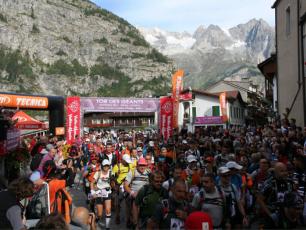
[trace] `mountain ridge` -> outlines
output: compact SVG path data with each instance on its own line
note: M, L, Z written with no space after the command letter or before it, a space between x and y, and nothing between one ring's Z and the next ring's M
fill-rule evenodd
M0 91L25 92L33 92L53 95L110 96L149 96L168 93L170 86L171 74L174 68L172 62L147 43L136 28L123 19L87 0L16 0L12 1L0 0L0 58Z
M232 79L249 80L258 85L263 89L264 80L261 74L257 68L257 64L270 56L275 50L275 40L274 29L266 22L262 19L251 19L249 21L227 29L222 28L217 25L208 25L208 27L201 25L195 30L193 34L185 34L184 38L182 35L173 38L172 40L177 39L176 43L165 43L168 41L167 36L175 36L172 32L164 31L160 29L157 37L154 36L154 32L147 29L138 28L148 42L162 53L175 61L177 68L182 68L187 70L190 74L185 79L184 83L186 87L199 88L203 89L217 81L224 79ZM183 41L192 41L187 44Z

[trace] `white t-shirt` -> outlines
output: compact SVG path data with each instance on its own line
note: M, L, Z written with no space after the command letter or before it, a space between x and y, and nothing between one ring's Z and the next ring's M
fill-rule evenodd
M110 188L110 170L108 170L106 174L104 173L106 172L102 171L95 172L94 178L97 182L97 188L100 189Z

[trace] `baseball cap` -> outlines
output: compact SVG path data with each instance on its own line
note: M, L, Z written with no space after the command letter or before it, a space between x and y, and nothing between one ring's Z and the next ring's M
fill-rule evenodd
M142 147L137 147L137 152L142 152Z
M150 147L154 147L154 142L153 141L149 141L149 145Z
M240 165L234 161L230 161L226 163L226 167L229 169L234 169L232 168L240 170L244 167Z
M146 162L145 158L140 158L137 163L137 165L145 165L146 167L147 163L147 160Z
M188 144L187 140L183 140L182 143L183 144Z
M129 164L132 163L132 162L129 155L128 154L124 154L122 157L122 161L123 160L127 163Z
M197 212L193 212L186 218L185 223L185 229L188 230L198 230L207 229L212 230L213 228L212 220L210 216L207 213L199 211L195 211ZM203 227L206 225L208 227Z
M230 172L229 168L228 168L224 166L220 167L218 169L218 174L224 174Z
M86 142L90 142L90 139L88 138L85 139Z
M187 157L187 161L188 163L195 162L197 161L196 157L194 155L190 155Z
M110 163L108 159L104 159L102 162L102 166L104 166L108 165L109 167Z

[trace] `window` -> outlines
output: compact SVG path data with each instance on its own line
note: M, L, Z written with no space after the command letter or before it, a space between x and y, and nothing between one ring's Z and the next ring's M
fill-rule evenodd
M291 18L290 13L290 8L289 6L286 10L286 35L289 35L290 34L290 30L291 28L290 29L291 21L290 16Z
M192 115L194 119L196 116L196 107L192 107Z
M220 116L220 107L218 106L212 106L212 116Z

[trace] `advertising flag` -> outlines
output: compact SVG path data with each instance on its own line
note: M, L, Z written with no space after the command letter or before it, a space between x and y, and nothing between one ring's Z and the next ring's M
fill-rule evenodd
M80 104L80 97L67 97L67 102L66 109L67 113L66 122L66 139L68 144L72 144L76 141L75 140L76 135L80 136L80 116L81 118L80 111L81 113Z
M173 99L170 97L162 97L164 98L160 98L160 108L159 127L160 131L166 142L170 136L171 137L173 133L173 123L172 125L173 119Z
M180 94L182 90L183 86L183 81L184 71L182 70L178 70L172 77L172 89L173 107L173 128L177 128L178 126L178 112L179 106Z
M222 118L223 122L226 122L228 120L227 113L227 107L226 96L226 92L224 92L219 95L219 99L221 111Z

